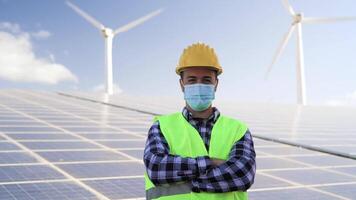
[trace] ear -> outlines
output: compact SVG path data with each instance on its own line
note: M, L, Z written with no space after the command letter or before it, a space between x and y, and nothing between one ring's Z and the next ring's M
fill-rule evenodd
M219 82L219 79L217 77L216 80L215 90L216 92L217 88Z
M179 80L182 92L184 93L184 87L183 80L181 79Z

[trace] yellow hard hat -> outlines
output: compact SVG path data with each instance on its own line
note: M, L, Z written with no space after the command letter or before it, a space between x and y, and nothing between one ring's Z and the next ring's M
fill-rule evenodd
M214 49L203 43L197 43L191 45L184 49L184 50L181 56L178 64L176 68L176 72L179 76L183 70L187 68L198 67L207 67L217 71L218 76L222 73L222 68L219 63L217 56L214 51Z

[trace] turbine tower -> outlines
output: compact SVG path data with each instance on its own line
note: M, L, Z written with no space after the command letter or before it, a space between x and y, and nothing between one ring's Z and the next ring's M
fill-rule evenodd
M302 13L296 13L293 8L289 3L288 0L282 0L283 5L291 16L292 16L293 20L290 27L288 31L283 38L273 58L272 62L269 66L266 74L266 78L267 78L273 66L281 55L291 36L293 32L297 29L297 52L296 59L297 63L296 67L297 93L297 100L298 104L302 105L306 105L307 100L306 95L305 77L304 66L304 55L302 35L302 24L307 23L313 24L318 23L326 23L343 21L356 20L356 17L344 17L322 18L314 18L304 17Z
M113 80L112 57L112 45L114 36L120 33L126 32L127 31L143 23L153 17L159 14L164 10L160 9L150 13L149 14L129 23L114 30L105 26L97 20L79 8L79 7L68 1L65 3L71 8L78 14L88 21L88 22L101 31L105 41L105 53L106 75L106 86L105 90L108 95L112 95L113 93Z

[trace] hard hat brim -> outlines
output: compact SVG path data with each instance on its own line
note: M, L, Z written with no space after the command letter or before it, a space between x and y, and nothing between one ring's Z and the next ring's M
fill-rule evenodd
M214 71L216 71L217 75L220 75L222 73L222 69L220 66L220 68L213 66L185 66L183 67L177 67L176 69L176 73L177 75L181 75L181 71L182 72L188 69L195 68L205 68L210 69Z

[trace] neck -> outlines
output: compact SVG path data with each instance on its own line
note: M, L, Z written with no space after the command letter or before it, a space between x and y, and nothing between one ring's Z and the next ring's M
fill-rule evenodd
M196 111L191 108L188 104L186 104L186 108L192 113L192 117L195 118L206 119L210 117L213 113L213 108L211 105L208 109L201 111Z

